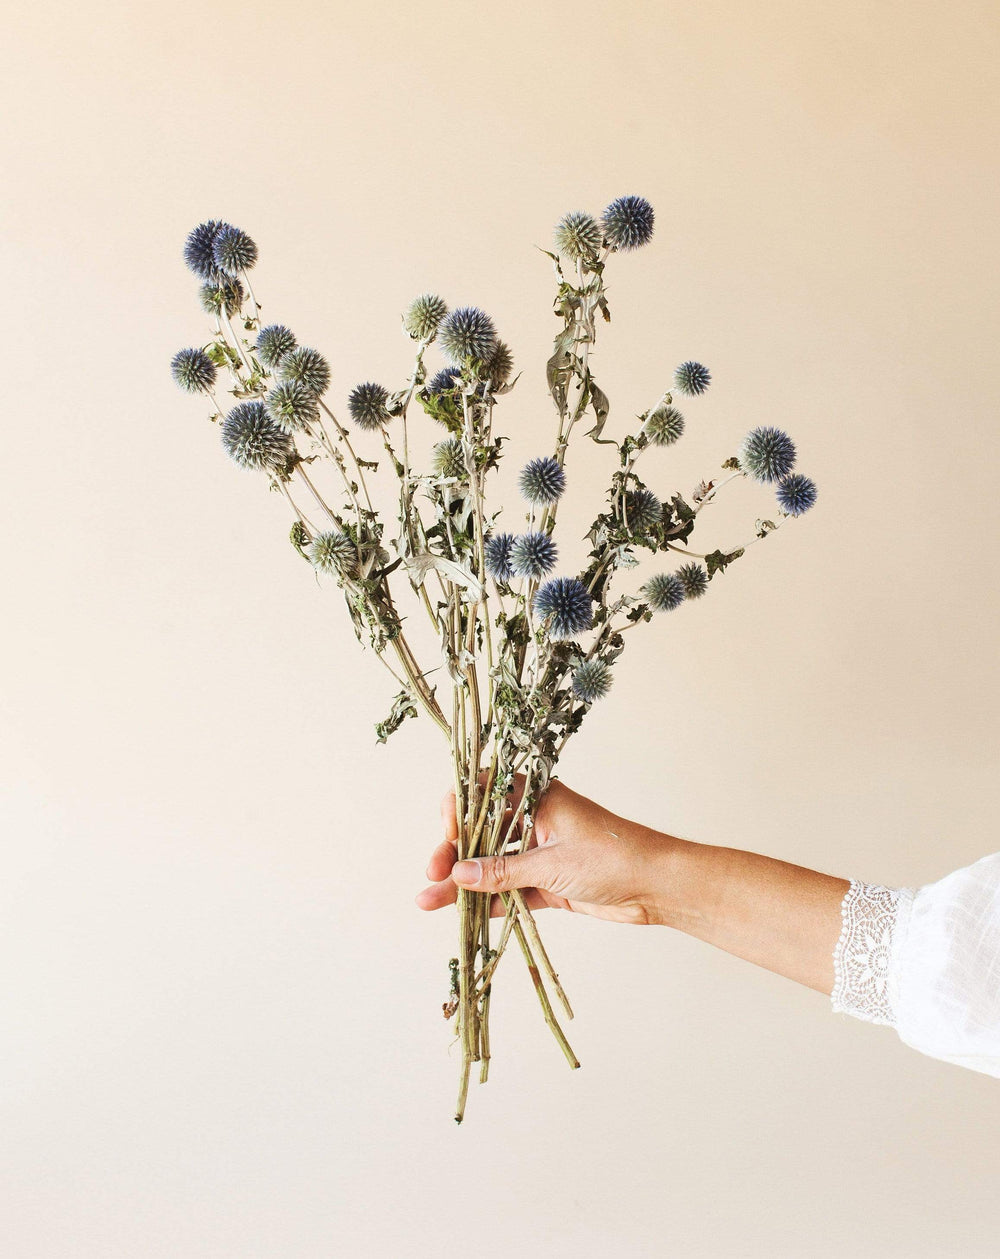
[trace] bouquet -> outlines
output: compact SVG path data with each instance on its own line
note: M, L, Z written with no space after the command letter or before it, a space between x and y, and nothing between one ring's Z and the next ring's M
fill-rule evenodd
M604 435L611 406L589 364L600 321L610 320L604 272L612 257L644 247L653 237L654 208L639 195L613 200L600 217L572 211L556 225L552 250L558 330L544 370L556 417L552 442L519 470L520 521L494 507L487 490L504 454L494 408L517 385L512 354L486 311L469 305L452 308L437 294L417 295L401 319L414 351L412 373L401 389L368 380L353 387L339 418L327 399L332 376L328 360L281 323L264 323L250 279L258 247L242 229L215 219L197 225L187 238L183 258L201 282L200 300L213 325L203 345L180 350L171 361L173 378L183 390L208 397L225 452L283 496L291 513L290 544L323 581L340 588L357 636L394 678L395 694L375 737L382 743L410 717L424 714L448 741L456 801L459 859L526 850L535 808L571 735L610 689L627 632L704 595L713 579L760 540L816 503L816 485L794 469L797 451L788 434L771 426L754 428L714 477L664 499L641 479L637 467L646 450L673 446L686 430L681 406L708 390L711 372L697 360L679 363L659 397L621 440ZM572 1019L572 1011L521 891L502 892L504 914L491 931L490 894L458 889L458 955L450 960L445 1018L455 1020L462 1058L455 1121L463 1120L473 1063L485 1083L490 1066L489 1001L497 968L513 936L525 961L544 1017L571 1067L580 1066L553 1007ZM606 497L586 536L591 548L584 572L561 569L555 531L573 433L610 447L613 465ZM725 484L740 476L773 486L776 497L768 518L757 518L752 540L734 549L698 553L687 546L702 513ZM421 661L405 623L411 613L429 620L437 659ZM673 564L630 591L627 577L643 549ZM399 517L391 527L370 494L377 477L390 482ZM516 809L508 806L516 774L524 777ZM424 362L430 353L442 354L441 366Z

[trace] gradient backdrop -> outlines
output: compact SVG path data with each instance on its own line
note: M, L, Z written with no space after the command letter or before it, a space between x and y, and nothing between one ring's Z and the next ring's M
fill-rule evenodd
M561 777L618 812L687 838L746 847L847 877L918 887L998 847L997 227L1000 10L988 0L651 3L356 4L41 3L6 16L4 178L3 799L0 932L0 1232L10 1259L428 1259L432 1256L967 1257L997 1254L999 1082L915 1054L890 1030L831 1015L827 998L674 934L549 913L542 930L578 1014L568 1031L584 1067L570 1073L542 1021L520 958L511 952L495 984L492 1081L472 1091L466 1125L451 1122L459 1059L441 1015L456 920L415 909L449 766L433 727L412 721L384 748L371 733L392 698L391 678L357 645L338 591L317 584L289 547L284 503L227 461L201 404L172 386L169 357L207 334L180 252L187 230L207 216L242 224L262 248L255 281L266 312L330 355L335 408L360 379L401 383L410 361L398 314L424 289L490 310L524 374L498 420L511 437L504 484L554 433L543 368L555 328L547 247L559 216L638 192L656 206L654 243L610 264L612 314L592 360L620 437L686 357L709 364L714 386L686 407L688 434L644 465L654 489L690 493L758 423L787 427L821 492L817 509L750 551L695 604L632 635L613 690L566 752ZM607 449L580 442L567 463L572 486L559 531L568 564L607 484ZM736 546L773 502L769 490L739 481L702 517L695 550Z

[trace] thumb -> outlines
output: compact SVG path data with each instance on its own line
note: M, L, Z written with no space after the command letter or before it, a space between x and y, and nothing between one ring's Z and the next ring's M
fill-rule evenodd
M501 855L461 861L453 867L452 878L456 883L479 891L498 892L531 887L545 888L553 872L550 851L535 847L522 854Z

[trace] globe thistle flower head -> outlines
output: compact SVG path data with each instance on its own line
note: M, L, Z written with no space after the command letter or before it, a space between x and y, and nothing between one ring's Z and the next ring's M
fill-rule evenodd
M497 338L493 321L486 313L476 307L461 307L448 314L440 325L438 336L443 351L452 362L460 365L470 358L486 363L495 349Z
M684 432L684 419L680 412L671 406L664 406L659 408L647 417L643 427L643 431L651 443L658 446L668 446L677 441Z
M171 370L173 378L180 388L188 392L209 392L214 384L217 372L216 366L202 349L197 348L181 349L171 360Z
M676 575L683 587L685 598L690 599L701 597L705 593L709 581L707 571L703 566L695 561L691 561L678 569Z
M554 243L557 251L572 259L587 259L595 256L602 243L602 229L590 214L583 212L570 212L554 228Z
M614 249L620 251L630 251L646 244L652 238L654 223L654 211L650 203L640 196L623 196L612 202L605 210L602 217L603 236Z
M214 242L220 230L229 226L223 221L209 220L198 225L190 232L186 240L183 251L184 261L191 271L204 280L214 280L218 278L219 270L214 255Z
M277 384L264 399L267 412L278 426L289 434L319 420L319 407L315 394L300 382L288 381Z
M358 427L365 431L372 431L378 428L391 417L387 408L388 391L381 385L374 382L366 382L357 386L348 397L348 411Z
M808 510L815 504L817 497L817 487L812 480L799 473L791 473L781 478L778 483L777 500L782 510L791 515L798 516Z
M235 406L224 419L221 429L222 443L227 452L239 466L251 469L279 469L284 467L293 449L291 437L272 420L262 402L254 400Z
M256 340L256 350L262 364L269 369L277 368L284 356L296 348L297 341L293 333L286 326L275 324L261 329Z
M557 557L557 548L551 538L545 532L535 531L515 537L510 550L510 563L516 575L527 578L538 578L551 571L555 565Z
M536 615L548 619L548 635L553 639L570 638L581 633L593 625L592 597L582 582L575 578L558 577L545 582L537 591L533 604Z
M583 661L577 668L572 675L572 688L577 697L587 704L591 704L605 696L610 689L613 681L611 668L605 662L595 659Z
M329 385L331 373L327 360L317 351L309 347L299 346L283 356L277 368L279 379L285 382L295 382L303 385L318 397L326 391Z
M212 245L213 258L218 271L226 275L235 276L252 268L257 261L258 253L256 244L244 231L229 224L223 224L215 235Z
M509 347L503 341L498 341L491 356L485 364L490 386L496 388L507 382L513 369L513 358Z
M436 373L426 387L431 394L438 394L459 387L462 382L461 370L453 366L449 366Z
M511 560L512 547L515 540L515 535L505 532L492 534L485 542L484 553L486 571L497 580L509 583L515 575Z
M427 293L419 296L412 302L403 316L404 328L414 340L432 340L437 333L441 323L448 313L448 306L439 296Z
M467 475L462 444L458 438L450 437L434 445L432 453L432 465L437 476L444 478L465 479Z
M672 610L681 604L685 597L685 588L680 578L674 574L661 573L654 576L642 587L642 591L655 611L667 611Z
M338 529L317 535L307 548L308 557L314 566L321 571L335 575L353 572L357 564L357 549L347 534Z
M699 395L706 391L710 383L711 378L709 370L702 364L692 361L686 361L675 368L674 385L679 392L691 395Z
M790 437L779 429L764 425L753 430L745 437L738 459L742 469L761 482L774 482L784 477L792 470L796 457L796 449Z
M240 281L232 277L221 276L216 280L208 282L201 286L199 293L200 301L203 309L206 313L218 315L224 310L227 316L231 317L239 312L245 299L245 292Z
M557 501L564 491L566 482L565 473L562 467L554 457L545 456L531 460L521 471L518 483L521 494L529 502L536 504L549 504Z
M627 493L624 506L629 527L637 532L645 532L662 521L662 504L656 494L644 488Z

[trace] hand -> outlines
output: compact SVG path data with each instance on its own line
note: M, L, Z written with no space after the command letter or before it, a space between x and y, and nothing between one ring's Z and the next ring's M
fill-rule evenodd
M456 863L458 831L454 790L444 796L441 806L445 837L432 853L426 874L435 883L418 893L415 903L423 910L437 909L456 902L459 883L475 891L492 893L490 916L503 916L506 911L498 892L522 888L529 908L556 907L609 920L641 925L665 921L662 909L669 880L668 864L673 838L619 817L553 779L537 805L528 849L524 853L478 858L476 862ZM508 821L519 804L524 785L524 775L517 775L509 800ZM520 838L520 822L512 838Z

